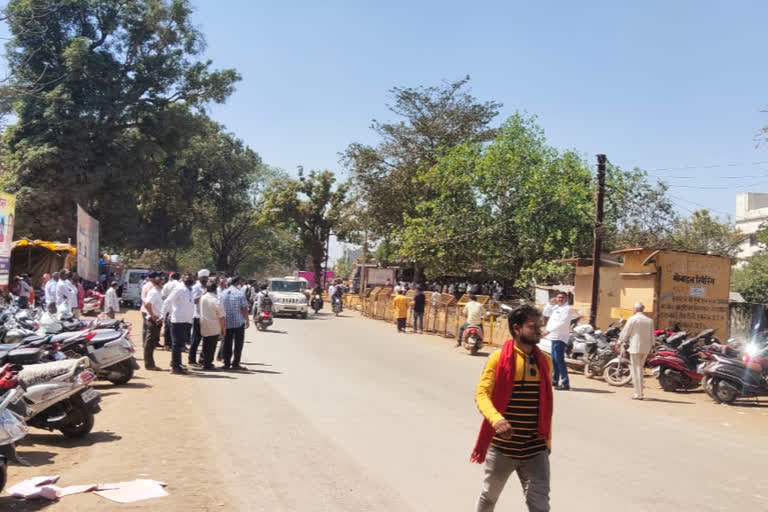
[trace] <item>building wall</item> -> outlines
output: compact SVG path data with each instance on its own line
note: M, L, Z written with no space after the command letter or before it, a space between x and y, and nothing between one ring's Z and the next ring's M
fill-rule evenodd
M716 329L716 335L725 339L728 334L728 312L731 264L728 258L710 255L665 251L656 256L657 270L659 274L659 308L656 327L665 328L677 322L684 331L695 332L709 328Z
M768 222L768 194L762 193L739 193L736 200L735 221L736 227L746 236L755 234L763 223ZM739 245L739 252L737 256L740 259L745 259L753 255L761 249L760 245L753 240L748 238Z

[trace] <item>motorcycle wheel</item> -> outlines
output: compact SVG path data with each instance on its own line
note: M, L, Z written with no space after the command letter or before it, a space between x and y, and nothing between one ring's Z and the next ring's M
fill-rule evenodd
M719 380L713 384L713 392L715 401L719 403L732 404L738 396L739 392L733 385L726 381L722 380Z
M589 362L586 362L584 366L584 376L589 379L593 379L596 376Z
M258 331L263 331L264 329L260 322L256 322L256 327Z
M473 337L471 337L467 340L466 344L469 349L470 353L470 355L474 356L477 355L479 348L477 340Z
M712 384L712 378L708 376L705 375L702 379L701 384L707 395L714 399L714 392Z
M94 416L92 411L84 403L80 403L73 406L68 415L67 419L69 424L58 428L66 438L81 438L90 433L94 425Z
M630 383L632 379L629 364L624 362L613 362L606 365L604 372L604 379L609 385L617 387L623 387Z
M663 390L667 392L675 392L678 388L678 384L676 380L672 378L668 375L662 370L658 378L660 384Z
M318 314L319 310L320 309L315 309L314 312L316 314Z
M3 458L4 459L0 459L0 492L2 492L7 482L7 467L5 459Z
M134 369L132 364L130 360L125 360L118 364L108 371L114 372L118 374L118 376L113 376L110 372L110 376L107 380L116 385L120 385L125 384L131 380L134 374Z

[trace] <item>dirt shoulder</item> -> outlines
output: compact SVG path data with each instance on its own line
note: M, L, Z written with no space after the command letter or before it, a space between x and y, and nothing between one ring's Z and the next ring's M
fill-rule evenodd
M33 429L18 447L19 454L31 463L31 467L11 465L8 472L8 486L31 477L45 475L61 475L60 485L118 482L140 478L149 478L165 482L170 496L129 505L121 505L92 494L69 496L56 503L48 504L15 500L4 494L0 499L0 510L25 511L40 510L89 512L119 509L124 510L192 510L196 511L233 510L223 475L217 473L209 463L215 454L202 419L203 409L198 391L199 381L195 376L183 377L173 375L168 372L148 372L140 369L131 382L121 387L101 381L94 387L102 394L102 410L96 417L94 431L81 441L68 441L60 433ZM132 336L137 348L137 358L143 369L141 358L140 319L138 312L130 310L125 316L133 325ZM157 364L164 368L169 368L170 352L158 351L156 355Z

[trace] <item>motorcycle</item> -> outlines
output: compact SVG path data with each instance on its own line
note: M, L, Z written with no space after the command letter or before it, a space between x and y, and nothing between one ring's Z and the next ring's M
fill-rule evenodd
M466 327L464 334L463 346L472 356L476 355L483 344L483 330L481 326L471 325Z
M23 400L9 406L12 411L23 416L28 425L52 431L59 430L67 438L80 438L90 433L94 424L94 414L100 411L100 395L90 387L96 375L88 369L89 360L84 357L77 360L66 360L25 367L18 372L18 384L24 391Z
M710 397L718 403L732 404L738 397L755 397L768 395L768 347L760 348L755 344L749 344L742 359L733 359L718 355L713 356L714 362L703 371L711 384L705 387Z
M611 325L604 334L595 336L586 343L586 353L584 356L584 374L588 378L600 377L604 375L605 368L608 363L615 358L618 352L616 344L622 326L617 326Z
M90 314L92 313L97 314L101 311L103 307L104 295L95 290L91 290L84 299L82 313L84 315Z
M257 318L254 322L256 326L258 331L266 331L273 323L273 318L271 312L267 311L262 311L264 312L258 313Z
M336 296L335 295L332 299L332 310L335 314L337 317L342 311L342 307L341 298Z
M310 304L316 315L323 307L323 302L322 295L318 294L314 294Z
M698 344L700 340L698 336L689 339L682 343L674 353L656 351L649 359L647 364L653 368L653 372L657 377L661 386L664 391L673 392L679 390L690 390L700 387L703 376L703 370L707 363L702 361L699 356Z

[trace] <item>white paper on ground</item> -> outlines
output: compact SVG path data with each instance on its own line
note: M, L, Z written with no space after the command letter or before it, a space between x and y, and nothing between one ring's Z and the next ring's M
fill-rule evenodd
M27 499L34 498L41 498L55 501L58 497L58 487L50 484L56 483L59 478L58 474L53 476L43 476L31 478L14 485L7 489L7 492L14 497Z
M122 482L114 484L100 484L95 494L119 503L131 503L148 499L168 496L168 494L164 489L165 483L147 479L139 479L128 482Z

